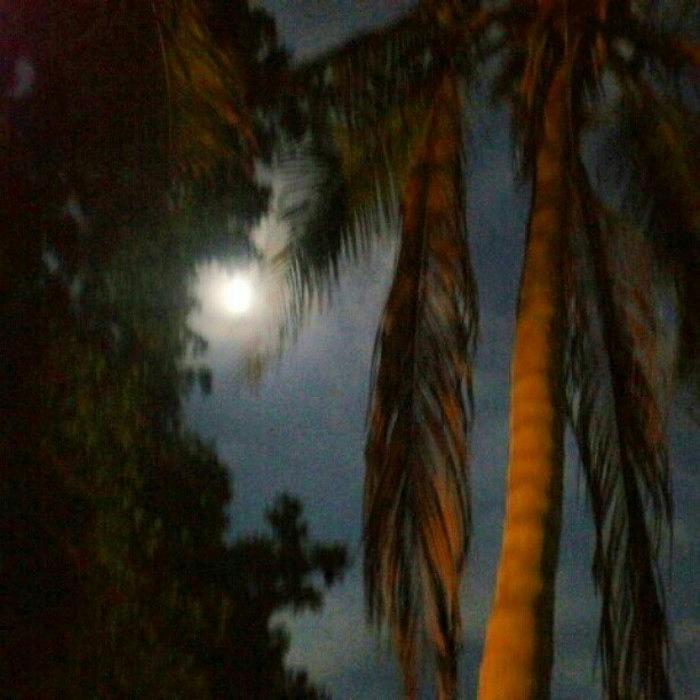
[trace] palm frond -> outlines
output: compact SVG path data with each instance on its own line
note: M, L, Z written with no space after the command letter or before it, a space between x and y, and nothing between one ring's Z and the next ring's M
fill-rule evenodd
M414 11L383 28L355 37L341 47L299 67L294 76L295 91L307 99L311 113L321 111L321 117L324 121L330 111L331 119L339 119L353 129L362 129L393 108L397 104L411 99L431 85L434 74L431 47L437 31L435 25L426 21L422 13Z
M341 260L346 256L353 257L367 242L370 235L369 227L349 227L346 187L340 164L333 151L317 143L308 142L286 152L277 162L279 189L273 204L280 219L288 227L288 237L285 247L274 257L273 264L279 266L285 277L290 294L288 313L290 320L301 321L315 301L326 302L338 277Z
M627 40L634 46L637 58L658 76L673 77L678 78L684 74L697 77L700 67L700 45L697 41L697 32L694 40L686 29L699 25L700 15L696 2L689 6L684 8L675 8L673 15L678 28L674 30L668 27L657 17L636 13L627 12L614 15L612 30L616 36Z
M567 3L555 2L543 4L523 3L523 8L513 8L509 16L513 24L507 30L510 38L505 43L509 50L502 68L494 83L493 97L509 97L513 103L514 132L521 160L521 169L527 174L533 168L542 137L545 98L557 67L563 65L569 74L568 83L569 140L572 145L577 143L586 119L603 92L602 75L607 53L608 35L607 28L599 15L605 13L606 3Z
M410 159L417 142L423 136L430 113L430 106L424 99L396 106L373 124L358 130L338 122L325 134L321 125L301 142L286 148L277 160L276 168L279 188L274 205L280 218L288 228L288 242L272 261L286 282L288 297L280 331L280 341L285 344L295 339L313 305L322 307L330 303L341 265L346 260L352 261L396 229L399 193L407 181Z
M438 47L445 32L423 8L418 8L386 27L357 37L340 47L296 68L289 82L309 113L310 132L295 153L286 154L284 169L294 174L288 188L285 184L278 200L280 215L289 227L289 243L276 259L285 276L290 294L280 336L295 339L309 309L315 302L328 303L342 259L352 259L379 237L376 233L394 229L399 195L405 185L414 148L424 132L430 112L432 98L447 60ZM480 14L472 13L478 27L486 22ZM466 23L467 33L478 30Z
M280 346L294 342L311 308L329 304L342 261L353 260L387 232L396 229L399 192L405 181L408 163L416 138L424 131L429 112L428 98L435 90L428 49L431 32L416 11L381 29L355 38L345 45L297 68L288 78L293 91L309 113L309 132L297 143L284 146L276 161L276 172L281 183L274 207L289 231L287 243L272 261L288 288L279 331Z
M471 412L471 360L477 324L476 292L466 243L462 177L460 102L454 76L448 74L438 87L420 147L416 152L402 199L402 236L395 276L376 341L373 374L373 393L368 419L364 508L365 581L370 617L380 624L387 621L394 634L410 698L415 692L416 666L421 628L426 631L437 659L442 697L453 697L456 681L454 662L460 633L459 582L469 539L470 519L467 470L467 435Z
M358 129L339 123L333 128L333 138L340 156L340 161L349 196L349 205L352 211L377 211L389 214L398 202L398 193L402 191L407 180L411 157L418 139L422 136L430 110L429 93L413 101L397 105L376 120L374 124Z
M672 509L666 431L668 363L661 347L652 293L651 249L640 236L634 237L605 212L589 188L583 168L579 166L577 210L579 225L572 242L572 261L567 292L571 334L567 357L567 395L570 415L587 484L597 534L592 574L602 599L599 639L607 697L613 700L631 697L651 699L670 697L668 670L668 636L663 585L658 560L665 525L670 522Z
M274 296L274 315L270 336L251 351L244 361L244 375L254 382L258 382L271 364L280 359L283 353L296 343L310 316L316 312L322 312L332 304L334 292L345 264L355 262L370 251L375 244L392 236L396 227L398 204L383 200L377 192L374 202L366 205L352 201L339 157L333 146L324 144L321 139L310 136L304 140L284 147L273 159L272 174L272 197L270 215L279 224L273 241L261 242L260 253L270 289L268 293Z
M679 322L678 370L680 380L688 385L700 400L700 288L697 282L700 268L700 117L671 98L662 98L638 80L636 86L625 82L618 114L618 127L610 139L608 151L625 189L624 198L625 209L654 245L656 255L675 289Z
M523 171L528 172L534 165L538 144L540 140L543 126L544 105L549 86L563 49L560 36L553 26L551 13L535 13L533 8L530 13L534 18L527 22L521 32L520 45L515 43L512 50L513 67L520 67L522 71L517 84L517 92L513 95L514 107L514 131L520 139Z

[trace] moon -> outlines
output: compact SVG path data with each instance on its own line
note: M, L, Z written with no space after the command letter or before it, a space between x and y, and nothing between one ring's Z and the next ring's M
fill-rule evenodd
M224 305L229 312L235 315L240 315L244 314L250 310L253 299L253 290L251 282L239 274L230 279L226 284L224 290Z

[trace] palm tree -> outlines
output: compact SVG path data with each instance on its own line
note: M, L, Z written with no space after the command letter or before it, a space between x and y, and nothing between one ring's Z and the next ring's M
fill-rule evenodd
M662 248L669 267L682 270L674 298L681 320L680 358L698 358L698 313L686 278L698 252L698 162L691 141L697 133L697 118L684 104L684 89L663 93L663 70L675 73L688 54L673 36L664 36L651 11L629 2L535 2L506 28L511 46L506 75L518 75L516 100L525 168L532 185L532 202L517 317L511 389L511 430L506 520L494 604L488 626L480 677L481 697L548 697L553 652L553 606L561 516L564 424L567 413L575 434L591 500L596 536L593 577L602 599L599 641L606 692L611 697L670 697L667 631L658 556L663 523L671 518L671 502L666 431L668 359L664 355L653 289ZM632 155L638 177L627 181L631 188L643 184L649 215L627 222L592 187L582 153L581 142L605 91L619 91L618 122L636 122L627 153L617 153L622 161ZM651 172L664 174L659 183L647 181ZM648 73L655 72L661 90L656 90ZM680 217L671 215L671 206L679 206ZM668 155L665 164L659 158L659 149Z
M513 363L508 498L501 562L480 677L481 698L547 697L553 656L553 609L561 515L564 429L568 418L575 434L589 492L596 534L593 577L602 599L600 642L606 691L610 697L669 697L667 634L658 551L671 510L666 427L671 354L692 384L700 371L700 320L693 271L699 262L697 116L690 105L688 71L698 69L696 44L664 30L655 4L607 1L542 0L486 11L471 3L427 2L395 24L359 38L299 70L316 138L304 146L314 188L324 189L326 200L346 204L346 217L338 222L339 207L290 206L291 239L282 256L294 294L291 315L298 320L313 297L326 294L340 259L371 239L376 210L396 196L400 203L400 244L395 274L376 341L366 456L365 507L365 579L370 617L391 627L404 673L407 697L416 697L418 638L427 638L435 656L440 698L455 697L459 632L459 582L470 538L466 438L471 420L471 364L478 310L464 226L462 101L480 38L495 25L495 42L506 49L497 92L512 97L524 172L533 189L517 316ZM607 152L628 166L622 203L594 190L583 138L609 122L617 131ZM663 301L678 308L678 346L672 354L662 348L655 284ZM645 207L630 206L636 191Z

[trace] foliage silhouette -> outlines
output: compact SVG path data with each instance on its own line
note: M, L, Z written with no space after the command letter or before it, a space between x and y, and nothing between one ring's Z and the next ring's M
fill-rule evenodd
M186 326L192 303L189 286L197 262L241 245L246 224L261 213L267 196L250 178L253 152L265 146L267 124L256 118L253 86L280 57L270 18L244 3L82 3L80 14L61 1L19 3L0 17L3 33L18 39L2 62L0 212L4 226L0 251L0 329L4 363L0 363L2 500L2 688L13 697L226 697L326 698L302 672L285 669L286 631L268 624L275 611L320 607L323 590L339 580L347 564L344 546L316 542L308 536L300 502L283 496L268 514L272 534L225 542L231 488L228 470L213 449L183 427L182 400L195 381L205 389L212 379L197 359L205 343ZM16 84L20 65L31 66L30 85L20 90ZM172 63L204 80L178 82ZM207 39L193 54L187 41L203 34ZM231 22L246 41L231 39Z

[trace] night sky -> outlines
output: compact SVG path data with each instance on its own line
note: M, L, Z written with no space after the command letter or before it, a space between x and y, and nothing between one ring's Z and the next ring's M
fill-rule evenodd
M365 625L360 548L364 433L372 344L393 268L394 252L386 242L377 245L368 257L345 267L330 310L312 318L299 341L253 388L240 378L240 360L251 339L263 328L263 310L236 317L224 312L211 290L215 285L217 266L201 269L200 288L202 307L192 324L210 340L207 360L215 376L212 396L193 396L187 409L191 425L216 444L219 454L232 467L235 495L231 516L235 535L262 527L264 510L278 492L288 491L302 498L313 537L346 541L354 563L343 584L328 594L322 612L284 620L293 634L289 663L307 667L314 681L328 688L337 700L400 697L400 680L387 640ZM476 677L500 543L507 456L509 355L528 201L528 189L513 184L508 114L478 100L467 116L470 124L468 195L471 245L480 292L481 326L475 385L476 407L472 467L474 537L463 585L464 651L461 661L462 697L475 697ZM583 481L569 437L563 526L556 606L556 653L552 697L558 699L600 696L599 668L594 667L598 611L590 573L593 545ZM672 639L673 684L680 699L700 696L700 586L692 564L700 565L700 544L697 537L700 503L697 470L700 440L689 419L678 410L673 437L674 485L676 515L672 582L668 589ZM262 4L275 15L283 42L300 58L338 43L353 32L385 22L411 5L405 2L307 0L287 3L268 0ZM285 233L272 213L254 236L272 238Z

